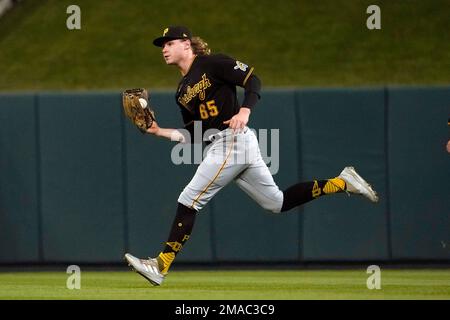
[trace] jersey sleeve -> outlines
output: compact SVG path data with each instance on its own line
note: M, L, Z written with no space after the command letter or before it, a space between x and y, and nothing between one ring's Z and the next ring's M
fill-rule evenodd
M216 77L223 81L239 86L244 87L247 81L253 72L254 68L240 61L225 55L217 55L214 59L214 73Z

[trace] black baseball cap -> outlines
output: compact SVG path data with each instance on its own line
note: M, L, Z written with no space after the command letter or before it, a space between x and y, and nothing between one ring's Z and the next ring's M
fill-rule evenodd
M153 42L154 46L162 47L165 42L167 41L179 39L189 39L189 41L192 37L192 34L190 30L186 27L182 26L169 26L163 30L163 35L160 37L156 38Z

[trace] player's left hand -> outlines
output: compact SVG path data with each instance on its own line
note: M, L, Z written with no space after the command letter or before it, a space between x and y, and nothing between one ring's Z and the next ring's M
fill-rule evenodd
M230 129L231 128L237 130L243 129L247 124L249 120L250 110L250 109L245 107L241 107L239 113L238 113L228 120L223 122L224 124L228 124Z

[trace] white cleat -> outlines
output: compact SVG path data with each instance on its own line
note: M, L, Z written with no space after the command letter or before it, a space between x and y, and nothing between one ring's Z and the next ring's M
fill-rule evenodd
M161 285L163 281L165 276L160 272L158 263L156 259L149 258L148 260L138 258L126 252L125 258L130 266L139 274L148 280L152 285L157 286Z
M366 182L355 170L354 167L345 167L338 177L345 181L347 189L346 191L350 193L363 195L371 201L374 202L378 202L379 199L376 192L372 189L371 185Z

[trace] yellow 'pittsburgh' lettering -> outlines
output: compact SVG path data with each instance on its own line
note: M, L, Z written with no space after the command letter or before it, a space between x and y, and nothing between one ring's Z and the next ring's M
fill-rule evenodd
M206 94L206 89L212 86L209 79L207 78L206 73L204 73L201 80L192 87L188 86L186 89L186 93L183 95L179 97L179 101L182 105L187 106L188 103L194 98L198 95L200 100L205 100Z

